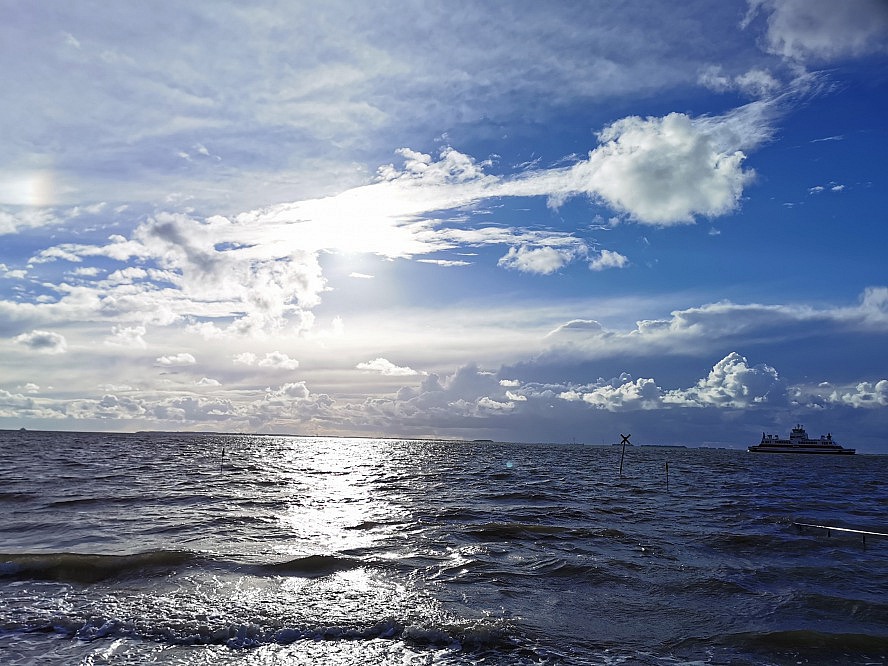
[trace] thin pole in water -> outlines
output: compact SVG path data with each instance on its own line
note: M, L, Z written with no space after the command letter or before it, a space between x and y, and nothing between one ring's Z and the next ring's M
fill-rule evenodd
M665 462L666 480L666 485L667 493L669 490L669 466L668 461Z
M223 470L224 462L224 458L225 450L223 446L222 449L220 459L220 472L224 471Z
M622 449L620 463L620 478L623 474L623 462L625 453L625 449L631 435L624 435L621 433L620 435L622 439Z

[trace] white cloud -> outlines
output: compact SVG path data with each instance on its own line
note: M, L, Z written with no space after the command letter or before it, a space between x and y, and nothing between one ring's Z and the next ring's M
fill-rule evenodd
M34 351L47 354L61 354L67 352L67 341L63 335L53 332L41 330L34 330L30 332L21 334L14 338L15 342L25 346Z
M874 52L885 52L888 48L888 5L882 0L845 0L838 2L826 0L750 0L750 15L746 21L747 25L756 12L764 8L767 13L767 42L769 51L796 60L826 61L846 56L858 56Z
M716 364L706 378L700 379L694 387L685 390L679 389L667 392L664 398L665 403L687 406L711 406L735 408L747 408L757 404L776 400L782 402L784 397L784 387L775 368L762 364L750 366L746 358L734 351Z
M721 66L711 65L703 69L698 76L698 83L707 88L716 92L725 92L737 90L746 95L757 98L767 97L779 92L783 86L769 70L755 68L733 76L726 74Z
M498 262L499 266L524 272L547 275L555 272L571 262L577 254L577 249L559 249L552 247L545 247L531 248L523 245L518 247L511 247L506 255L500 258Z
M829 395L829 402L860 408L875 408L888 406L888 380L883 379L874 383L868 382L862 382L849 389L836 389Z
M672 113L662 118L628 117L614 123L598 133L602 145L590 154L588 161L572 168L575 177L584 181L586 191L605 200L615 210L629 213L636 221L660 225L693 222L694 215L719 216L735 210L744 187L752 177L752 172L742 170L745 155L738 150L724 150L718 144L715 137L684 114Z
M418 263L425 263L437 265L444 267L458 267L471 265L471 263L463 260L455 260L433 259L418 259Z
M265 354L264 358L258 361L258 367L292 370L298 368L299 364L298 360L290 358L288 355L279 351L273 351Z
M215 379L203 377L195 383L199 386L219 387L222 383Z
M655 409L661 406L662 395L654 380L641 378L633 381L625 374L618 379L595 386L574 387L561 392L557 397L569 402L580 401L599 409L614 411Z
M762 97L770 95L781 89L782 85L769 71L760 69L752 69L736 77L735 81L737 86L742 92L755 97Z
M285 353L278 351L266 352L263 358L259 358L255 353L249 352L239 353L233 356L233 362L248 365L257 365L258 367L291 370L298 368L299 364L298 360L291 358Z
M409 367L396 365L384 358L379 357L374 360L357 364L356 369L374 372L387 376L410 376L419 374L418 372Z
M600 251L592 260L589 265L589 268L594 271L600 271L612 268L623 268L628 265L629 261L627 257L617 252L605 249Z
M183 352L176 354L163 356L156 358L156 362L160 365L165 366L183 366L194 365L196 361L195 357L191 354L187 352Z
M147 344L144 338L147 329L143 326L112 326L112 336L105 339L105 344L131 348L143 349L147 349Z

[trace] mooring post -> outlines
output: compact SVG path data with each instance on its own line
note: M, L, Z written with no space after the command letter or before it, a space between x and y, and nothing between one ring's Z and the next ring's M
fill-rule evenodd
M223 470L224 462L224 458L225 450L223 445L220 458L220 472L224 471Z
M666 481L666 485L667 493L669 490L669 468L668 461L665 462Z
M622 449L620 463L620 477L622 477L623 469L623 462L625 453L625 449L631 435L624 435L621 433L620 435L622 439Z

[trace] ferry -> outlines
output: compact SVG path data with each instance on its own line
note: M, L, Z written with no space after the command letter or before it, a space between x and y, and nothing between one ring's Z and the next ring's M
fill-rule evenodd
M856 454L856 449L846 448L841 446L833 440L831 434L821 435L819 439L809 439L807 432L800 424L791 430L789 439L783 439L775 435L767 435L763 433L761 443L747 447L749 452L768 453L815 454Z

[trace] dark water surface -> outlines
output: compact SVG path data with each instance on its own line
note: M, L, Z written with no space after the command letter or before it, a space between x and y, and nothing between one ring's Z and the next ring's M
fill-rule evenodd
M0 436L0 664L19 664L885 664L888 656L888 539L797 527L798 521L888 532L888 456L771 456L724 450L628 448L621 479L619 447L605 447L211 435L2 432Z

